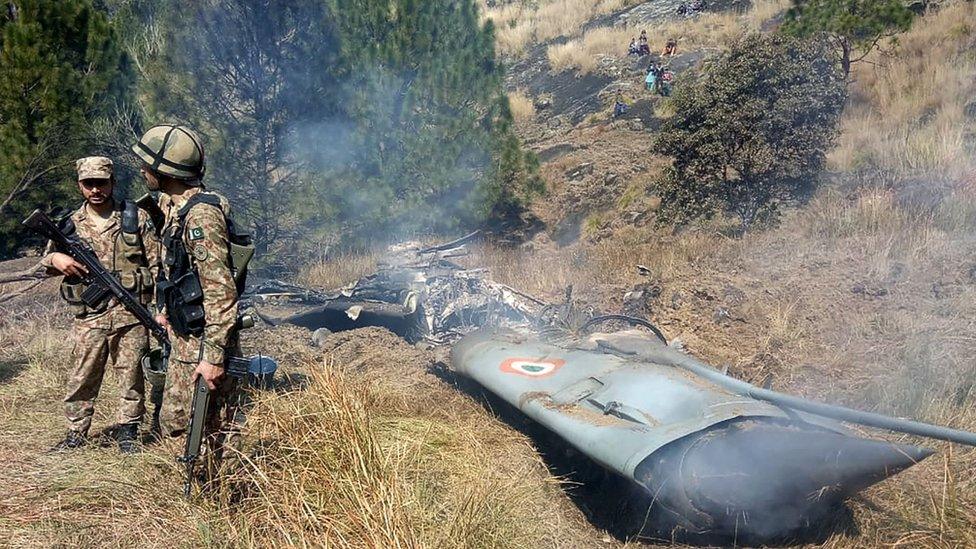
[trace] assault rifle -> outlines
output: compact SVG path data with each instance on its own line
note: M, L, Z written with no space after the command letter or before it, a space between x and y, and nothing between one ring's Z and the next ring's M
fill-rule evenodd
M190 499L193 477L193 468L200 456L202 444L205 436L206 425L209 414L211 392L202 376L198 376L195 384L186 440L183 455L177 458L178 462L184 465L185 469L184 487L184 497ZM246 379L250 362L247 358L229 357L224 364L224 374L238 380Z
M139 299L123 286L118 278L104 267L91 247L71 231L67 234L45 214L39 210L35 210L21 224L51 241L57 250L70 256L83 265L87 271L81 281L88 286L80 297L88 307L97 308L107 299L113 297L144 326L149 330L150 334L159 341L165 351L169 349L169 342L167 330L155 320L154 314L141 303Z

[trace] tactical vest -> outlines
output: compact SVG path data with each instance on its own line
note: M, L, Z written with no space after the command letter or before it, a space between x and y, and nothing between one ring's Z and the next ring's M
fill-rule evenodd
M149 269L139 225L138 209L134 202L126 200L118 204L121 215L120 231L113 238L111 257L105 259L110 263L103 266L116 276L124 287L138 297L143 304L147 304L151 301L154 281ZM100 314L108 310L111 299L107 299L94 308L88 306L80 299L89 286L78 278L65 276L60 287L60 294L68 304L71 311L77 318ZM69 237L76 236L77 229L71 215L59 221L62 231Z
M163 240L167 276L159 280L156 286L157 304L165 304L167 317L174 332L181 336L199 336L204 332L205 320L202 286L198 272L184 241L186 218L193 206L201 204L220 209L224 213L218 196L207 193L200 193L191 197L178 211L174 230L165 236ZM246 285L247 265L255 252L250 235L238 231L232 220L224 214L228 232L228 259L238 294L242 294Z

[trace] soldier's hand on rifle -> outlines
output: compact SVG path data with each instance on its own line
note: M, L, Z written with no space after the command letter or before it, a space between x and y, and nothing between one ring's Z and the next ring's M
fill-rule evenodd
M51 265L56 269L62 273L69 276L76 276L80 277L86 275L87 271L86 267L67 254L56 252L52 254Z
M202 359L192 375L192 382L195 383L198 376L202 376L209 389L212 391L216 389L216 383L224 376L224 368L220 366L214 365Z
M166 329L170 338L172 339L174 334L173 333L169 322L166 316L162 314L156 314L155 317L155 321Z

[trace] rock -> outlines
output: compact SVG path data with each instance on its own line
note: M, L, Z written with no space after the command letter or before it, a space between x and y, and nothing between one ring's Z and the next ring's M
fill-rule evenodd
M717 307L713 315L713 319L715 323L722 325L726 324L732 320L732 316L728 309L724 307Z
M580 180L586 175L592 174L594 169L593 163L589 162L585 162L566 172L566 177L571 180Z
M697 288L692 290L692 293L695 297L704 301L711 301L715 300L715 296L706 288Z
M877 286L869 286L863 282L858 282L852 286L851 291L855 294L871 297L881 297L887 295L888 291L886 288Z
M613 172L609 172L604 175L603 182L608 185L615 183L619 177L618 173Z
M652 303L659 298L662 292L661 286L654 282L647 282L638 285L632 290L626 293L623 298L623 313L628 315L642 317L648 315L652 310Z
M323 327L315 330L312 334L311 339L313 346L319 348L323 347L329 335L333 333L332 331L328 329Z
M723 297L724 301L733 305L740 305L746 301L746 293L732 285L726 285L723 289Z
M567 154L577 149L577 145L568 142L566 143L560 143L541 150L536 153L541 162L548 162Z

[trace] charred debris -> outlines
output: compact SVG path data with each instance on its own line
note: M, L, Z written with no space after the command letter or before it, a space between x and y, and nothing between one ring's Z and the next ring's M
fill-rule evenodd
M859 437L839 421L976 446L976 434L814 402L748 384L700 362L668 344L663 334L645 319L621 315L604 315L574 306L569 289L564 303L552 304L490 279L486 269L467 269L451 260L467 255L466 245L478 237L476 233L432 248L413 244L395 246L377 271L332 294L271 280L252 288L247 299L269 324L289 323L313 330L340 331L381 325L412 343L451 347L453 372L469 379L605 469L639 487L652 500L647 526L661 532L683 532L691 536L730 537L743 544L790 540L828 521L850 496L917 463L934 452L927 448ZM262 310L272 303L287 303L298 311L276 318Z

